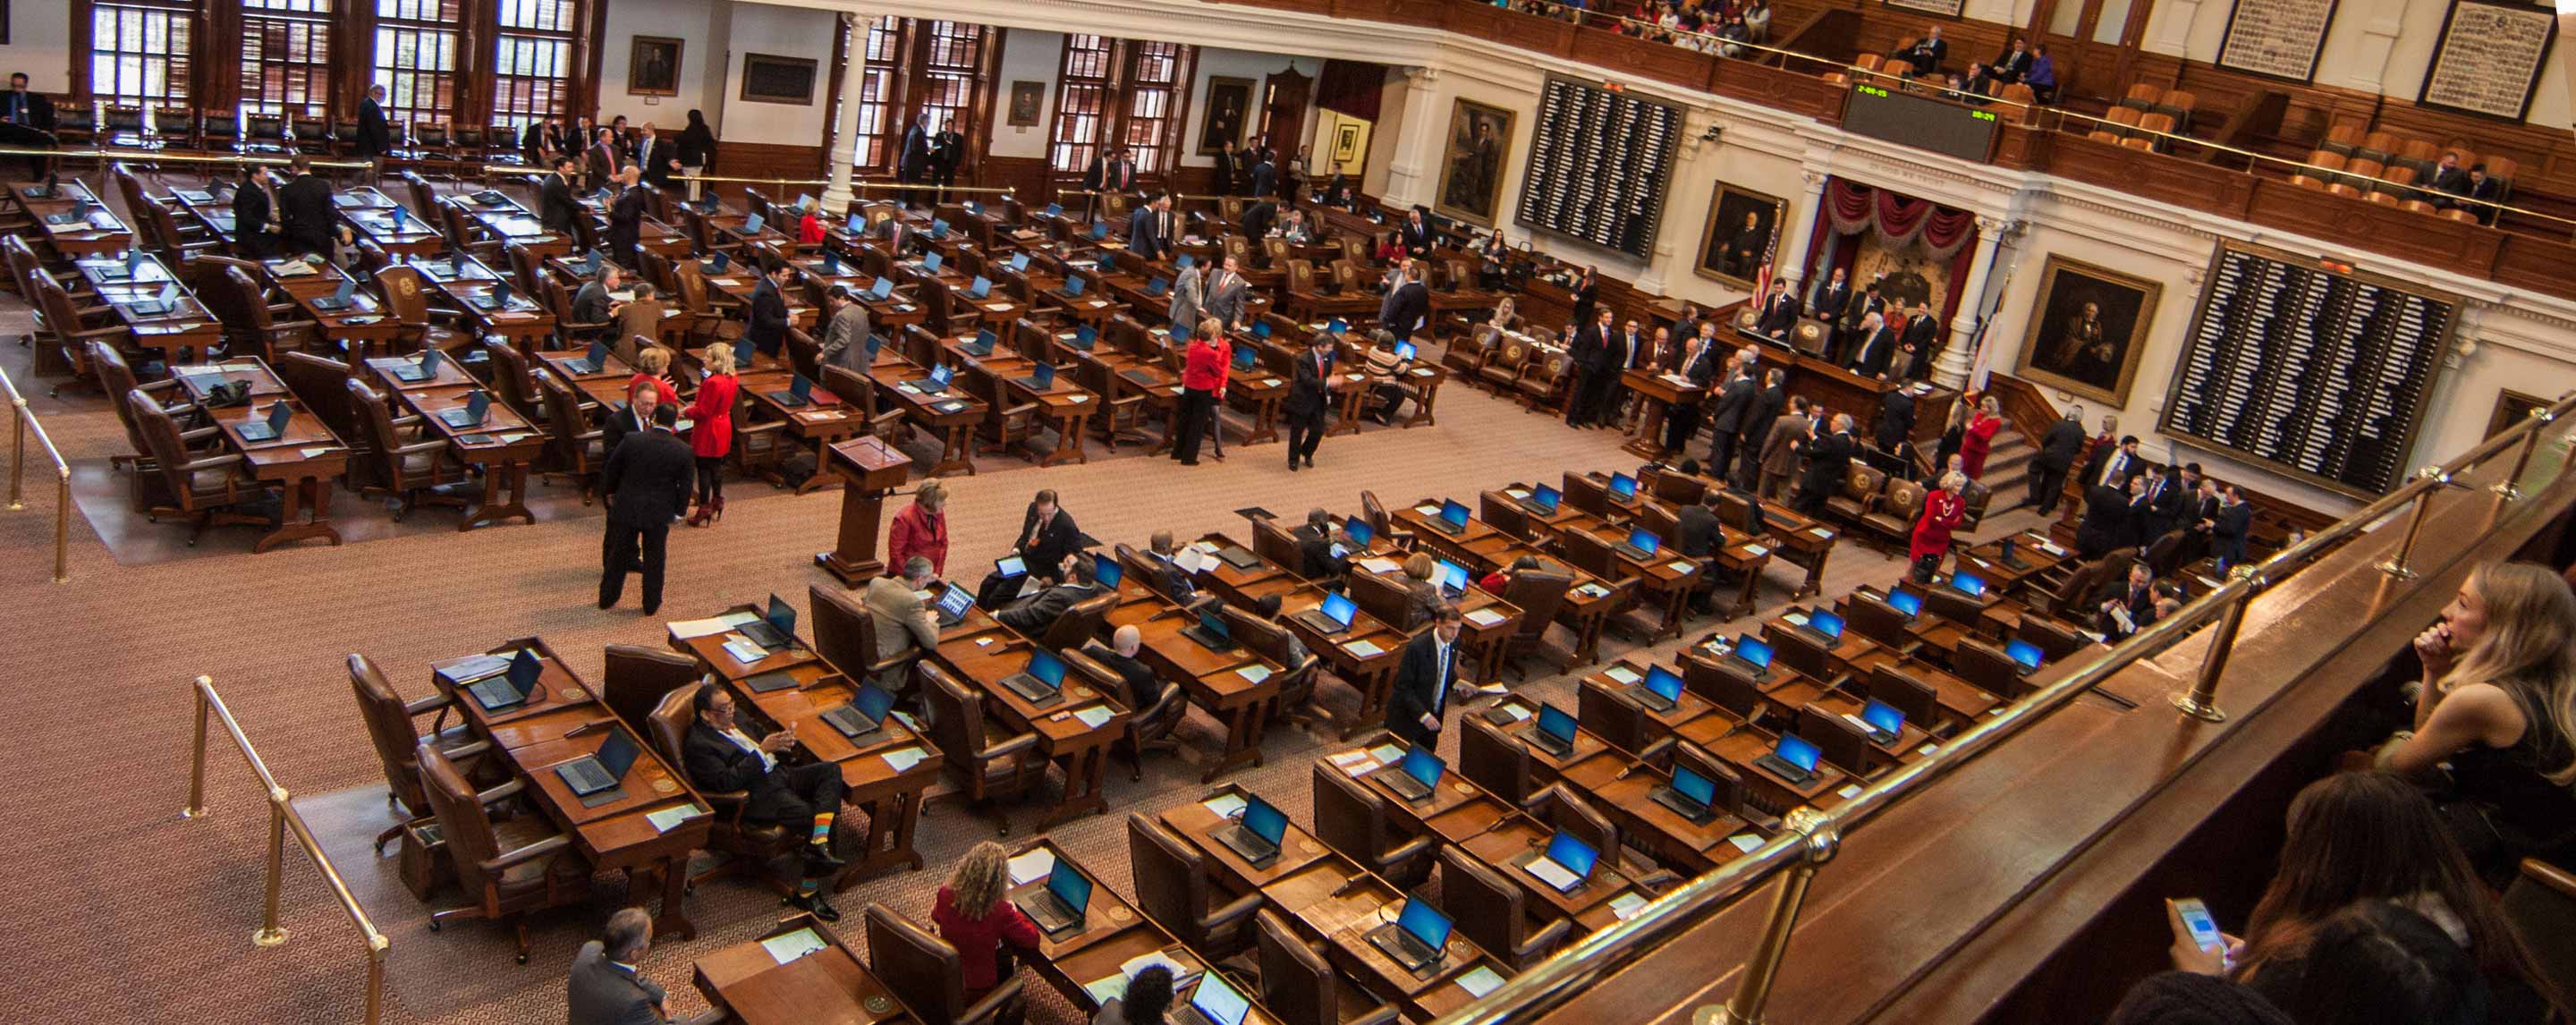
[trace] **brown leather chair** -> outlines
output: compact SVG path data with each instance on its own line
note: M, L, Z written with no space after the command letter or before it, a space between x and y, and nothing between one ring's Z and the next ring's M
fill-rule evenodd
M305 350L329 351L328 341L318 322L313 320L279 320L279 313L291 311L300 312L300 307L279 308L268 303L264 292L252 276L239 267L226 267L223 276L223 290L232 293L231 310L238 314L238 322L227 320L227 351L273 359L283 352Z
M829 664L854 680L876 681L899 678L892 674L909 672L909 667L925 654L916 647L891 656L884 656L875 615L845 589L809 584L809 604L814 650Z
M1908 545L1926 496L1922 485L1906 480L1889 480L1877 506L1861 516L1859 525L1878 542L1895 545Z
M436 310L428 301L429 293L418 270L407 264L384 267L374 275L385 301L384 313L392 318L402 329L388 344L389 348L411 351L433 348L451 352L475 342L476 334L464 325L461 311Z
M651 735L650 718L665 696L675 690L692 687L701 681L702 673L694 658L659 647L614 644L604 647L605 666L600 691L601 700L640 738Z
M1480 947L1516 970L1525 970L1546 957L1569 938L1574 924L1571 919L1558 918L1543 927L1533 928L1523 889L1456 847L1443 847L1440 856L1442 905L1451 910L1456 928Z
M360 710L389 785L388 804L402 809L406 816L415 819L431 812L417 760L417 751L424 742L434 745L453 762L463 762L489 750L489 742L476 739L463 721L423 738L413 720L421 715L437 711L441 723L452 700L446 694L436 694L406 703L372 662L364 654L352 653L347 658L348 671ZM390 827L377 837L375 847L380 854L385 843L401 833L407 823Z
M743 817L750 798L749 791L714 791L693 778L690 785L708 802L715 814L707 849L730 856L707 868L690 873L687 883L692 886L704 880L747 868L783 897L794 895L795 886L758 869L781 857L806 847L806 834L777 823L746 822ZM687 733L696 719L694 686L681 686L666 692L647 715L643 734L665 761L686 775L685 745Z
M1842 487L1828 496L1825 503L1827 511L1846 524L1859 526L1866 515L1875 508L1887 479L1884 472L1855 461L1847 469Z
M1627 698L1590 679L1578 683L1577 702L1577 719L1581 728L1598 736L1613 747L1633 755L1641 754L1652 743L1647 716L1643 709Z
M151 470L155 466L145 454L148 444L142 433L140 422L129 403L130 395L141 394L158 401L167 392L175 399L184 398L179 392L180 379L172 377L149 383L139 381L119 349L102 339L92 338L86 342L90 362L126 431L134 455L111 455L111 465L116 468ZM197 408L193 402L180 401L160 407L175 416L183 412L193 414ZM209 432L221 429L210 427L200 429Z
M1132 709L1123 734L1113 742L1113 750L1124 749L1131 761L1131 781L1142 780L1142 758L1149 752L1177 752L1180 742L1172 735L1189 708L1184 687L1170 680L1158 680L1158 691L1144 707ZM1126 704L1124 681L1118 674L1088 653L1104 649L1095 640L1081 649L1062 649L1061 654L1065 662L1102 693L1122 696L1119 703Z
M1547 786L1523 801L1522 806L1532 817L1556 830L1568 833L1592 847L1606 864L1615 865L1620 861L1621 834L1617 826L1587 804L1565 785L1560 783Z
M1398 1006L1381 1003L1356 984L1346 982L1324 955L1300 938L1288 923L1269 910L1257 912L1254 927L1259 970L1259 1003L1283 1025L1388 1025L1397 1020Z
M933 662L920 662L914 666L928 714L930 738L943 755L947 774L960 785L969 804L981 804L993 798L1025 794L1045 780L1049 759L1036 749L1036 733L1013 734L1006 728L988 722L983 714L981 694L962 685ZM1010 823L1006 813L997 813L999 835L1009 835Z
M1318 759L1312 766L1315 834L1325 845L1401 889L1408 889L1428 879L1437 842L1430 836L1418 837L1398 842L1388 825L1384 801L1378 795L1340 769Z
M1323 664L1321 657L1310 651L1304 652L1302 658L1294 657L1296 641L1291 633L1279 624L1228 604L1222 608L1221 614L1227 625L1230 637L1282 668L1276 673L1277 691L1271 702L1273 714L1267 720L1274 724L1282 718L1313 718L1318 715L1311 707L1314 692Z
M884 905L872 903L864 909L869 967L901 1004L925 1025L977 1025L983 1023L1019 1021L1024 1011L1022 980L1015 974L970 1004L967 998L959 955L952 945Z
M1500 798L1516 805L1527 797L1535 788L1534 758L1527 744L1480 714L1469 714L1462 718L1457 771L1469 781Z
M470 489L452 486L468 483L469 468L455 459L445 438L423 426L423 418L415 414L395 419L384 396L362 380L353 377L345 382L345 390L375 464L372 484L360 484L361 493L387 493L398 502L390 517L399 523L417 503L466 508Z
M1252 916L1266 899L1256 891L1217 907L1203 857L1193 846L1143 815L1131 814L1126 825L1138 908L1190 949L1218 961L1241 951L1250 943Z
M1521 610L1522 615L1515 632L1506 638L1505 661L1512 667L1516 679L1527 679L1518 662L1522 656L1538 655L1561 673L1569 670L1576 656L1572 649L1551 644L1546 638L1573 584L1573 578L1568 574L1532 571L1513 574L1502 596L1505 601Z
M94 372L86 358L87 344L90 340L113 341L125 338L129 333L125 326L110 319L113 315L106 306L85 311L74 304L69 294L49 272L39 269L30 274L35 286L35 333L39 373L68 373L75 379L68 384L95 384ZM57 384L48 392L57 396L62 385ZM48 352L60 359L50 361L42 359ZM92 318L101 320L101 326L90 326Z
M1120 601L1117 592L1109 591L1075 603L1067 608L1054 620L1037 640L1040 646L1048 650L1077 648L1101 635L1107 613Z
M2541 980L2558 993L2576 992L2576 876L2553 864L2528 857L2520 862L2519 872L2502 897L2502 911L2540 969Z
M1397 528L1386 508L1372 490L1363 490L1361 494L1364 518L1369 524L1376 536L1408 552L1413 548L1416 538L1415 533Z
M416 761L429 803L440 826L461 887L472 901L465 906L432 912L428 928L436 932L450 918L475 917L511 922L516 934L516 961L526 964L530 941L524 917L529 912L588 900L593 867L574 844L543 815L532 813L496 819L492 808L522 794L528 783L518 778L478 793L434 741L424 741L416 750Z
M589 416L582 410L581 400L569 387L553 376L547 375L538 379L557 473L569 475L579 488L584 506L592 504L597 482L607 459L603 428L593 425Z
M173 417L141 390L129 391L126 401L137 417L171 506L155 506L150 514L155 519L164 512L189 519L192 529L188 544L193 548L208 527L216 525L276 526L278 520L272 509L254 515L236 511L278 495L280 484L254 480L243 470L244 457L238 453L192 449Z

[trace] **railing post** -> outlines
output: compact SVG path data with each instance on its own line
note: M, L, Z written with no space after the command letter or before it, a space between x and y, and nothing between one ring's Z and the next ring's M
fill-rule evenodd
M2215 692L2230 656L2248 606L2256 593L2262 588L2264 581L2253 566L2240 565L2231 571L2231 576L2248 582L2248 588L2231 602L2212 637L2211 644L2192 686L2188 691L2177 691L2168 698L2176 708L2190 716L2211 723L2224 722L2227 714L2215 703Z
M282 787L270 791L271 817L263 926L253 934L253 943L260 947L273 947L286 943L289 933L280 923L280 905L283 869L283 851L286 829L286 802L289 795Z
M365 997L365 1025L379 1025L381 1015L384 966L389 941L379 935L371 938L368 959L368 976Z
M24 509L23 494L23 473L26 460L25 453L27 410L25 398L12 395L13 417L13 455L10 478L10 487L7 508L10 512Z
M2532 410L2531 418L2539 422L2530 426L2523 439L2511 470L2490 490L2507 502L2517 501L2524 496L2517 483L2525 471L2547 426L2555 419L2549 408Z
M2439 488L2427 488L2416 495L2415 506L2407 530L2398 549L2391 559L2378 563L2376 568L2394 579L2401 580L2411 579L2417 575L2408 565L2412 549L2429 514L2430 501ZM2447 476L2439 466L2428 466L2418 471L2417 478L2447 482Z
M1757 946L1742 970L1743 979L1725 1005L1701 1007L1693 1016L1694 1025L1761 1025L1764 1009L1783 960L1807 889L1817 869L1836 854L1840 834L1829 817L1811 807L1800 807L1788 815L1783 825L1803 836L1806 850L1781 881Z
M193 689L196 711L189 797L180 815L184 819L202 818L206 813L203 801L208 723L210 712L206 689L211 683L210 677L201 676L196 679Z
M70 474L68 467L58 467L58 502L56 532L54 583L68 583L68 527L71 509Z

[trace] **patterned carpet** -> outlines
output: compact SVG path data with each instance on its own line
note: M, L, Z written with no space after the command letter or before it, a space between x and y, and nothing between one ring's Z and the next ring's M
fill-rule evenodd
M596 510L457 535L433 512L437 529L403 530L369 543L247 554L247 533L217 534L196 557L120 565L83 516L73 518L70 584L48 582L54 502L42 463L28 511L0 513L0 593L22 624L0 637L0 663L18 667L0 744L12 757L0 859L23 873L0 919L0 933L20 945L12 969L24 981L16 1015L38 1021L352 1022L362 1017L365 960L356 931L290 840L282 904L291 942L263 950L247 942L260 917L266 817L252 775L218 738L209 758L209 817L184 822L192 678L211 675L281 783L289 789L391 943L387 1021L456 1023L561 1021L561 966L621 899L623 878L602 876L594 903L536 916L532 964L512 965L506 929L468 920L431 935L425 910L365 848L384 821L381 775L351 701L341 659L351 651L372 655L408 697L430 692L426 663L525 635L543 635L580 671L595 678L606 643L661 644L660 621L591 607L599 554ZM952 571L999 555L1034 489L1054 487L1085 531L1105 541L1140 543L1155 529L1243 531L1234 510L1258 504L1292 517L1315 505L1355 511L1363 488L1394 504L1579 469L1633 466L1612 432L1582 431L1457 386L1442 395L1440 425L1328 440L1314 470L1289 473L1278 445L1230 448L1231 460L1190 469L1162 459L1108 459L1043 470L996 458L982 476L952 479ZM775 592L803 605L815 551L831 543L840 501L830 490L801 498L734 481L732 514L716 529L675 531L666 617L690 618ZM1191 761L1217 746L1216 723L1193 713L1183 757L1152 760L1140 784L1112 772L1112 813L1063 826L1051 835L1122 893L1131 893L1121 814L1152 814L1202 793ZM654 948L645 969L673 991L675 1013L703 1007L687 982L692 958L757 934L780 908L764 889L736 879L703 886L690 901L701 938ZM984 822L942 804L919 835L929 870L871 881L837 899L846 913L877 900L922 919L947 862L992 831ZM2 345L0 361L70 458L88 468L125 449L123 435L102 399L84 394L49 400L27 377L28 349ZM1284 726L1266 743L1267 765L1232 776L1306 822L1309 762L1328 741ZM1827 593L1895 579L1899 563L1846 543L1835 552ZM1068 1004L1034 984L1036 1021L1074 1021ZM1572 678L1534 678L1525 689L1571 708ZM1763 608L1776 608L1797 581L1784 566L1764 581ZM27 327L24 303L0 298L0 325L11 338ZM2029 513L1993 518L1984 534L2027 526ZM182 527L115 522L108 531L178 532ZM1330 688L1345 714L1356 696Z

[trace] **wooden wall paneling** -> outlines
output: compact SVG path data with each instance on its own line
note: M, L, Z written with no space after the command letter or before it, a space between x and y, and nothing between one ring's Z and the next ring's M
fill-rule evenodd
M1583 28L1577 30L1573 43L1575 59L1590 64L1693 89L1703 88L1712 76L1717 57L1668 43L1637 38L1601 29Z
M2145 152L2080 136L2060 133L2049 141L2046 168L2051 173L2155 200L2242 220L2249 214L2258 180L2250 174L2172 156ZM2348 201L2358 205L2370 205L2359 200Z
M2486 277L2492 272L2504 234L2481 226L2291 186L2286 181L2260 180L2248 219L2478 277ZM2567 294L2571 286L2563 283L2554 294Z
M807 179L820 177L827 169L826 152L822 146L757 143L720 140L711 173L732 177Z
M191 96L194 108L205 111L228 111L236 109L242 98L240 85L244 26L240 5L235 2L215 2L202 6L193 45L197 51L192 62Z
M596 111L600 109L599 87L602 76L603 50L611 44L606 35L607 7L612 0L588 0L588 32L574 36L572 43L578 63L585 71L574 83L568 102L571 109L577 111Z
M1477 3L1465 3L1449 12L1448 23L1453 31L1498 44L1559 56L1571 53L1576 27L1560 20Z
M2566 295L2568 290L2568 268L2576 266L2576 245L2565 241L2518 234L2505 235L2493 269L2492 279L2499 284L2555 295Z
M1040 208L1053 199L1052 177L1045 157L1001 157L987 154L981 163L976 181L980 186L1015 189L1017 198L1034 208Z
M1710 92L1763 104L1815 118L1829 124L1839 124L1848 89L1819 77L1747 61L1716 59L1709 66L1710 75L1705 86Z
M331 43L335 65L357 73L332 75L328 94L326 116L334 123L342 119L354 120L359 105L372 81L373 67L372 54L377 22L376 4L351 0L336 6Z

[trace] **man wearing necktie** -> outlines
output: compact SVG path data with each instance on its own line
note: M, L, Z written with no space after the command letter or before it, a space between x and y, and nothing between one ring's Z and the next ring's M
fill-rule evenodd
M1419 632L1405 645L1387 707L1387 729L1400 740L1429 749L1437 749L1445 707L1454 689L1460 689L1454 676L1458 659L1457 645L1464 616L1454 604L1442 604L1433 617L1433 628Z
M1308 467L1313 466L1313 455L1324 432L1332 382L1329 354L1339 337L1332 331L1319 331L1310 336L1309 350L1296 361L1291 390L1284 404L1288 428L1288 464L1293 473L1301 463Z
M1158 196L1148 205L1139 209L1131 216L1127 239L1129 251L1145 261L1159 261L1167 256L1170 243L1168 231L1169 217L1169 196Z

